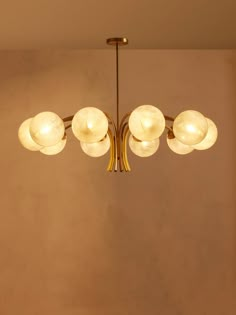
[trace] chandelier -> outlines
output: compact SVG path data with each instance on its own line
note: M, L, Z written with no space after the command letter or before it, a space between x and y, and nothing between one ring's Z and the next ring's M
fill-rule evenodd
M152 105L142 105L125 115L120 121L119 108L119 47L128 44L127 38L108 38L106 44L115 46L116 54L116 123L109 114L95 107L85 107L81 109L74 115L62 119L56 113L50 112L41 112L34 117L26 120L20 125L18 132L18 138L23 147L31 151L38 151L47 155L54 155L59 153L64 149L67 139L66 131L71 128L74 135L80 142L80 145L83 152L92 157L99 157L105 155L109 150L110 154L107 170L111 172L124 171L128 172L131 170L128 159L127 152L128 143L132 152L139 157L148 157L154 154L158 150L160 142L160 137L166 129L166 138L169 148L175 153L183 155L190 153L195 150L204 150L210 148L216 142L217 136L217 128L213 121L197 111L193 110L187 110L180 113L177 117L173 118L165 115L156 107Z

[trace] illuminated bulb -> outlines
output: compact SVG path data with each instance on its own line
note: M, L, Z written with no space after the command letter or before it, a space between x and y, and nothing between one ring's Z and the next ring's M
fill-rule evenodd
M207 133L208 129L208 124L206 118L199 112L192 110L188 110L179 114L175 119L173 125L173 131L175 136L178 140L184 144L189 145L194 145L200 143L205 137Z
M190 153L194 150L194 148L184 144L180 142L177 138L173 138L171 139L167 137L167 143L170 149L174 152L178 154L182 155Z
M26 120L20 125L18 132L18 137L21 144L27 149L33 151L38 151L43 147L41 146L35 142L33 140L30 134L30 129L29 131L31 120L32 122L32 118L30 118Z
M42 148L40 151L42 153L46 155L55 155L61 152L64 148L66 144L67 140L67 139L66 135L65 135L62 140L61 140L56 144L52 146Z
M83 142L90 143L98 142L102 139L104 138L107 133L108 129L108 121L106 115L100 110L96 108L92 107L87 107L78 111L75 115L72 121L72 130L76 138Z
M161 111L157 108L151 105L144 105L137 107L131 114L129 120L129 128L131 132L134 136L136 138L143 141L151 141L160 137L163 132L165 128L165 119Z
M195 145L193 145L193 148L199 150L205 150L213 146L217 139L218 133L217 128L213 121L207 118L206 117L208 124L208 131L206 137L199 143Z
M98 142L92 143L80 142L81 147L83 151L83 152L92 157L99 157L105 155L108 151L110 147L110 139L108 135L106 135L105 138Z
M52 112L42 112L35 116L32 120L30 124L30 133L33 140L40 145L44 147L48 146L52 146L56 144L63 138L65 130L64 124L62 119L56 114Z
M130 135L129 140L129 145L132 152L136 155L142 157L148 157L154 154L158 149L160 143L159 138L149 141L141 141L137 139L134 138L133 135Z

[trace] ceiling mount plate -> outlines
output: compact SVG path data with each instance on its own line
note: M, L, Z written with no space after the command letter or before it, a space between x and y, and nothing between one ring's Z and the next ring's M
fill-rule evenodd
M107 41L106 41L108 45L112 45L114 46L118 45L119 46L123 46L128 44L128 39L124 37L120 37L118 38L108 38Z

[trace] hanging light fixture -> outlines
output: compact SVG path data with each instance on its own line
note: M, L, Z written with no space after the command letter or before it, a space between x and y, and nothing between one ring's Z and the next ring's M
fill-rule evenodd
M23 122L20 127L18 133L19 140L26 149L33 151L38 151L47 155L54 155L60 153L65 147L67 138L66 134L66 130L71 127L74 135L80 142L81 148L83 152L92 157L99 157L104 155L110 150L110 157L107 169L109 171L131 171L127 156L127 144L135 155L142 157L147 157L152 155L158 150L160 142L160 137L166 128L167 132L167 143L170 149L174 152L182 155L190 153L195 150L204 150L213 146L217 139L217 129L213 121L203 116L200 112L193 110L187 110L179 114L175 119L165 115L156 107L152 105L141 105L123 117L120 122L119 111L119 46L127 45L129 41L125 38L108 38L106 44L115 46L116 50L116 122L106 113L94 107L86 107L79 110L74 116L70 116L62 119L56 114L51 112L43 112Z

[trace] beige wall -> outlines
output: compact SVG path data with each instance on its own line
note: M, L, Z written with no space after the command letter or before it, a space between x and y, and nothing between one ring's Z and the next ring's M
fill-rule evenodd
M235 171L236 55L233 51L190 51L125 50L121 52L121 108L124 113L144 103L156 104L166 114L175 116L184 109L197 109L215 121L219 130L219 138L215 147L208 151L179 156L170 151L163 135L159 150L156 155L148 159L141 159L130 154L132 174L108 174L105 170L108 157L93 160L82 153L78 142L71 134L66 148L59 156L49 157L24 150L17 141L17 128L23 120L45 110L55 111L62 116L73 114L80 108L86 106L96 106L115 115L114 54L109 50L90 51L0 52L0 124L2 138L0 159L1 175L0 219L0 315L7 315L117 315L232 315L236 313L235 296L235 249L236 241L235 198L233 194L233 184Z

